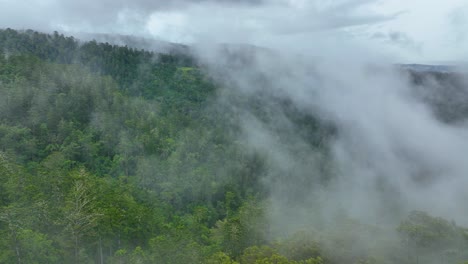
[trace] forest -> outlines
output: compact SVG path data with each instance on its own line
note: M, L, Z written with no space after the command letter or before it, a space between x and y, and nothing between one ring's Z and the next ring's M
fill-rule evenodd
M85 42L57 33L49 34L28 30L0 29L0 263L189 263L290 264L468 263L468 229L446 218L418 210L408 212L399 224L393 226L363 223L344 213L335 215L325 224L288 232L280 232L270 221L271 188L265 182L265 174L271 174L272 165L263 152L252 150L242 138L243 133L238 121L245 117L236 109L247 109L261 120L269 120L278 108L291 122L292 129L301 135L301 142L320 156L320 179L301 182L302 187L328 183L334 174L329 161L330 143L339 131L330 122L302 112L288 101L264 91L257 98L237 94L208 74L206 68L188 53L176 52L160 53L93 41ZM467 112L466 105L460 102L455 114L448 112L436 101L438 115L446 122L452 122ZM289 136L289 127L275 128L279 139L293 151L302 150ZM314 187L301 189L287 196L294 202ZM413 72L413 82L422 84L424 76ZM220 94L231 98L231 105L219 100ZM283 172L269 179L284 182ZM272 104L262 104L267 97ZM453 78L445 75L433 78ZM293 171L288 179L294 179ZM264 83L260 76L258 83Z

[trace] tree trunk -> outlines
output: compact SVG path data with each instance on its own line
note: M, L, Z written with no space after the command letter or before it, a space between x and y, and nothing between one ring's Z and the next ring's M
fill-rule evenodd
M17 237L16 232L14 233L15 243L15 251L17 259L17 263L20 264L21 264L21 262L20 247Z
M78 237L79 236L75 235L75 263L78 264L79 264L79 254L78 245L79 247Z
M99 248L100 260L100 264L103 264L104 263L103 258L103 254L102 243L101 236L99 236Z

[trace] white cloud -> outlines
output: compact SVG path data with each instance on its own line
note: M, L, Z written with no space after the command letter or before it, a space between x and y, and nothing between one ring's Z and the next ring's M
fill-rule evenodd
M154 12L149 18L148 22L146 23L146 27L149 33L154 36L158 37L162 37L167 40L173 42L193 42L190 32L186 32L188 26L188 22L186 17L184 14L176 12Z
M453 28L457 26L449 22L452 13L466 3L464 0L448 0L444 1L432 0L415 0L411 1L397 0L392 1L382 1L380 5L376 6L377 10L386 10L390 12L402 12L400 16L393 20L386 23L375 29L377 31L387 31L385 32L397 31L403 33L415 42L421 44L420 54L412 54L413 59L425 61L444 61L468 59L468 57L463 58L464 54L461 50L456 48L456 44L453 38ZM465 26L464 30L468 30Z
M327 37L325 42L342 41L357 42L371 50L379 50L383 53L394 54L404 60L425 61L467 59L468 55L463 48L467 42L465 35L468 28L464 19L466 15L466 2L462 0L394 0L390 1L372 0L248 0L241 1L187 0L168 1L140 0L135 1L125 0L112 1L108 0L91 1L53 0L31 0L27 1L1 0L0 27L27 28L50 31L55 30L125 34L144 36L152 35L166 40L187 42L198 41L237 42L266 45L276 42L289 45L296 44L298 40L321 45L318 38ZM392 32L396 32L403 37L393 41L377 41L371 37L380 32L391 38Z

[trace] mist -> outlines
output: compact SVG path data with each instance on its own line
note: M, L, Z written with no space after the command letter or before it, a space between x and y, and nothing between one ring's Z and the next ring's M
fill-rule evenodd
M347 30L330 30L329 24L346 29L361 21L376 23L387 18L383 15L373 20L355 14L372 1L357 1L335 6L307 20L310 24L323 26L310 29L307 37L294 35L289 38L281 33L282 42L268 42L265 37L268 33L262 34L252 43L261 43L269 49L231 45L219 48L204 43L197 45L196 53L203 64L207 65L216 80L234 90L229 92L255 97L266 106L273 104L271 97L287 100L303 114L313 116L336 127L337 133L327 144L333 163L331 167L335 178L325 186L320 186L317 191L310 190L310 196L298 197L294 204L302 204L304 210L311 206L307 201L318 199L330 204L327 208L344 209L352 216L367 222L395 221L410 210L424 210L435 214L448 216L464 224L468 223L468 216L463 209L467 167L464 155L468 143L466 124L448 124L437 118L428 103L415 96L413 84L408 76L404 74L394 65L389 53L378 51L353 38L345 38ZM249 145L267 155L272 165L272 174L288 172L292 175L270 183L267 177L266 183L274 190L285 185L291 188L272 193L272 200L284 201L284 196L309 186L300 185L307 178L320 178L320 172L314 163L321 163L313 149L308 149L299 132L288 126L290 122L281 108L270 107L269 121L261 120L247 109L236 109L242 116L243 138ZM339 22L322 18L332 9L343 9L355 16L346 24L341 26ZM230 59L234 56L246 57L248 61L237 65ZM225 104L236 107L236 102L232 102L221 94L220 100ZM287 133L288 142L278 141L279 133ZM295 23L289 33L302 31L302 24L294 29ZM219 36L217 31L208 33L215 39ZM274 34L269 34L270 39L281 38ZM257 76L267 81L259 84ZM264 92L273 95L260 97ZM233 43L244 42L241 38Z
M298 233L307 233L314 237L336 232L344 225L341 219L351 219L361 224L380 228L379 235L355 232L351 236L354 243L354 255L372 248L391 256L398 234L396 227L413 211L423 211L438 217L443 217L462 226L468 225L468 215L465 209L468 164L465 153L468 148L468 129L465 116L454 122L448 122L438 115L435 104L443 104L446 109L459 109L452 98L457 94L455 101L466 102L466 78L461 76L461 92L443 96L444 92L451 89L449 84L441 84L432 79L416 86L410 75L394 64L394 59L387 53L374 50L357 41L341 41L346 33L341 32L329 39L320 39L326 33L320 32L309 39L288 43L267 43L268 50L254 46L228 45L219 48L199 45L196 53L202 63L208 67L211 76L230 91L219 94L219 102L236 116L242 132L238 139L267 160L267 171L261 182L269 191L267 211L271 240L290 237ZM294 125L295 120L288 113L292 107L297 112L331 129L316 131ZM238 97L256 102L263 110L248 108ZM325 242L325 248L339 248L333 238ZM310 137L321 138L319 146L311 144ZM233 62L235 56L247 59ZM347 236L340 232L338 237ZM287 109L281 102L287 102Z
M367 233L356 239L356 251L372 247L390 252L398 233L395 227L413 211L423 211L438 217L443 217L461 226L468 226L468 213L465 209L468 181L468 124L465 117L444 118L446 109L462 105L468 98L466 75L460 74L456 101L449 95L441 96L451 85L428 77L419 83L414 80L411 72L400 67L396 63L411 61L465 60L464 51L450 52L445 50L467 42L459 23L453 21L462 17L459 12L444 18L456 24L456 44L436 47L430 43L432 36L420 37L401 27L388 26L406 15L404 9L384 9L380 1L367 0L347 1L265 1L179 1L169 4L157 1L120 2L116 4L101 2L93 8L71 2L34 4L57 6L58 14L49 21L41 21L36 24L40 29L91 33L122 34L161 39L188 45L184 50L196 58L198 66L221 88L209 105L229 118L230 125L241 130L233 134L246 150L261 157L266 164L260 182L266 190L266 220L269 230L266 240L272 243L301 232L324 234L328 231L339 232L343 219L378 228L379 240ZM149 182L154 174L157 157L140 160L138 169ZM2 23L26 28L31 21L18 21L5 15ZM173 46L164 42L154 45L146 38L144 46L166 51ZM332 238L326 248L336 247ZM110 7L109 12L101 17L97 15ZM94 126L99 127L100 123L96 117ZM228 177L228 172L223 170L223 177ZM192 169L188 164L183 171ZM460 5L454 2L453 10ZM81 22L82 17L90 18Z
M311 225L318 227L327 223L340 212L363 223L396 226L410 211L419 210L438 216L444 216L463 225L468 225L468 215L465 210L468 163L464 154L468 146L467 126L463 123L451 124L438 119L428 103L415 95L414 83L393 64L406 59L404 54L415 50L410 37L395 37L397 33L389 33L390 49L380 42L361 37L364 28L377 27L402 15L399 11L374 11L377 1L306 2L302 1L265 1L254 3L193 2L187 1L181 9L172 9L168 6L150 15L147 23L149 32L165 34L173 41L192 43L194 54L212 77L229 91L220 93L218 100L231 113L237 116L238 124L242 129L240 140L267 159L268 169L262 183L269 189L270 221L276 230L286 230L289 235ZM305 139L311 131L303 131L295 126L285 109L276 104L287 101L297 113L314 118L320 123L333 128L333 135L321 141L320 152ZM256 110L247 108L237 98L256 101L266 112L267 118L260 117ZM404 52L395 52L394 47L398 47Z
M203 36L204 41L197 44L195 53L214 79L230 91L219 94L219 102L237 116L242 133L238 139L266 158L268 167L263 183L269 191L268 221L271 225L272 238L287 237L297 232L339 228L338 218L350 218L367 225L378 226L385 230L380 236L392 240L397 234L395 227L412 211L425 211L432 215L444 217L466 227L468 218L465 208L468 164L464 154L468 146L468 129L465 120L454 123L446 122L437 116L434 106L414 92L424 90L425 98L438 98L441 94L430 87L438 85L429 81L417 87L408 74L395 65L395 57L390 49L376 49L373 43L367 43L351 34L358 23L376 24L391 18L392 14L369 15L361 16L359 12L372 1L357 1L339 7L350 17L331 22L328 8L307 19L297 16L292 24L280 14L275 16L273 3L266 11L271 18L273 30L264 32L235 31L228 39L228 43L242 43L246 40L258 46L233 45L217 46L207 44L207 39L216 41L233 32L215 28ZM319 132L296 127L281 102L285 102L299 114L310 117L332 129ZM387 242L376 242L375 237L355 236L357 248L381 247L390 252L392 247ZM310 144L309 135L328 132L319 147ZM239 97L253 100L264 108L261 113L244 105ZM463 77L460 87L467 87Z

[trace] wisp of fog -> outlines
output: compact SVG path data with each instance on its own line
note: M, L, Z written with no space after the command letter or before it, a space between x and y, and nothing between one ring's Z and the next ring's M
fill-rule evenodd
M205 41L197 46L196 53L202 63L207 66L214 79L230 90L220 94L220 102L236 114L243 132L239 139L268 159L269 169L263 183L270 189L270 214L272 224L282 231L295 232L310 225L327 223L337 214L344 213L349 217L370 224L390 224L394 226L411 210L423 210L439 216L445 216L464 224L468 224L468 215L464 209L467 196L466 188L468 181L468 163L464 154L468 146L468 128L462 123L453 124L444 122L437 117L429 104L415 96L413 84L407 74L393 64L389 54L381 53L351 38L345 41L343 30L333 30L333 37L327 26L323 26L309 31L307 37L294 35L290 37L282 35L282 41L274 42L274 35L260 35L258 43L267 48L245 45L207 45ZM292 120L278 102L286 102L303 115L316 117L320 121L333 127L335 132L326 141L321 151L307 143L307 136L292 125ZM253 98L267 109L262 116L237 101L239 97ZM314 25L329 25L330 21L321 15L307 18ZM356 22L363 18L355 14L359 5L349 5L347 10ZM217 31L212 31L213 39L218 40ZM333 8L324 8L325 14ZM249 40L255 39L249 33ZM236 61L232 57L242 58Z

